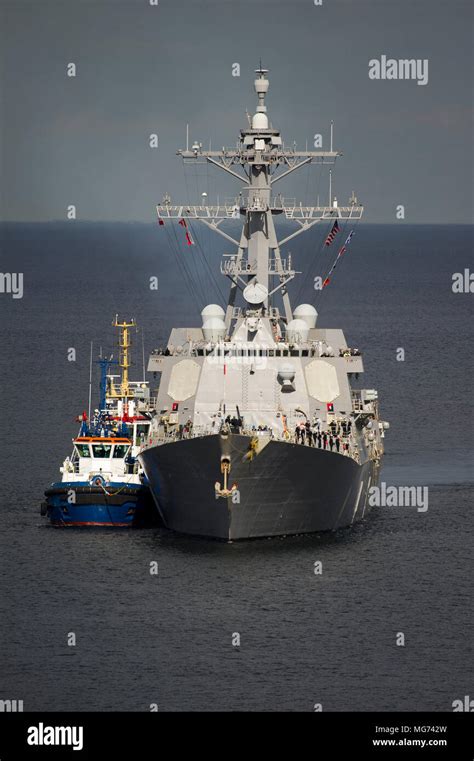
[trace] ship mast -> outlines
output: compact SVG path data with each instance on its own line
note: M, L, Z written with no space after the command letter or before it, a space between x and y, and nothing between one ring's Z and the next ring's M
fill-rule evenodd
M330 151L299 151L285 147L280 132L271 126L267 114L266 95L269 89L268 70L259 66L254 84L257 97L256 113L249 120L249 126L240 131L240 138L236 148L217 151L202 151L202 143L194 142L191 148L177 151L185 163L209 163L221 169L244 184L237 198L223 204L194 206L174 205L168 197L157 208L158 216L163 219L179 219L184 217L201 222L237 246L237 253L225 256L220 271L231 280L231 285L225 320L228 333L235 313L235 302L237 291L241 291L247 304L247 312L269 315L269 299L279 291L283 299L284 318L287 323L293 318L287 286L297 273L292 266L291 257L283 260L280 247L323 220L338 219L360 219L364 207L353 203L346 207L340 207L330 197L328 206L305 206L295 201L288 202L280 195L272 197L273 185L291 173L311 163L333 165L341 153L332 149L332 124ZM273 216L279 216L297 225L298 229L278 241ZM220 228L224 222L237 218L244 218L239 241Z
M130 337L130 328L136 327L136 323L134 319L129 322L119 322L117 314L112 326L119 328L120 332L119 339L119 344L120 354L118 363L122 371L120 387L120 391L113 389L111 396L120 396L125 400L135 396L134 392L130 389L128 372L131 364L130 357L131 338Z

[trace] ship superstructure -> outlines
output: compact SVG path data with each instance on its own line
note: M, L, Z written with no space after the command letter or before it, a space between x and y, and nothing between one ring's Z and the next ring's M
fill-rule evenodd
M168 196L156 209L161 223L176 219L184 226L203 223L235 245L235 252L224 255L220 272L231 281L227 309L211 303L202 309L202 326L172 329L166 350L151 354L148 370L161 375L154 420L149 438L139 454L165 526L178 531L229 540L319 531L350 525L366 513L368 488L378 480L386 424L379 419L377 391L351 389L351 378L363 372L362 353L349 347L341 330L318 328L316 309L310 303L291 307L287 284L297 275L290 255L282 256L282 246L322 221L358 220L364 211L354 196L347 206L339 206L331 194L328 206L290 205L272 189L280 180L309 163L333 164L340 153L331 146L329 151L299 151L285 147L280 132L271 126L267 113L266 96L269 84L265 68L256 70L257 108L234 149L204 152L199 142L178 152L185 162L208 162L244 183L234 203L210 206L174 205ZM297 226L278 240L274 222L278 217ZM243 223L239 240L223 229L226 222L238 219Z

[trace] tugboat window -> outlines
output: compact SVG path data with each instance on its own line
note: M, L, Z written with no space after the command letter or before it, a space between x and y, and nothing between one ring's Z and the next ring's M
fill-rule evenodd
M113 458L118 458L122 459L125 457L129 447L127 444L121 444L119 445L115 445L113 454Z
M76 449L79 455L79 457L88 458L91 456L90 453L89 445L87 444L76 444Z
M110 444L93 444L92 446L94 458L106 458L110 457L111 449L112 448Z

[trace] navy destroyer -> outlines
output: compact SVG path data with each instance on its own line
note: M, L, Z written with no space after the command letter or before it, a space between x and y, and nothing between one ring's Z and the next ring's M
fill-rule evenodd
M332 530L349 526L367 514L369 487L378 483L386 427L379 416L378 395L374 389L352 389L352 378L363 372L362 353L348 346L342 330L317 327L317 311L311 303L291 307L287 284L299 274L281 248L298 235L325 221L330 227L327 246L344 224L361 219L363 208L353 196L347 206L340 206L330 191L328 205L304 206L273 194L273 185L308 163L333 164L340 153L330 145L330 150L301 151L285 147L279 130L272 127L267 114L268 71L260 67L256 72L257 108L234 148L206 152L198 142L177 152L185 162L211 163L244 184L234 201L209 205L175 205L167 195L157 209L160 226L176 219L184 229L187 245L193 245L193 225L204 224L236 246L233 252L224 254L220 272L231 281L227 307L209 304L202 309L202 326L172 329L166 349L153 351L147 369L160 375L156 412L148 438L139 455L165 526L178 532L230 541ZM297 226L278 240L274 222L278 217ZM240 240L223 229L226 222L241 223Z

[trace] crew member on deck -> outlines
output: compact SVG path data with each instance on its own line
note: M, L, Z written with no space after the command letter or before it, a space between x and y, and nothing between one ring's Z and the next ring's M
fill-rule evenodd
M306 430L305 425L304 423L300 423L299 428L300 430L301 442L304 446L305 442L305 438Z

